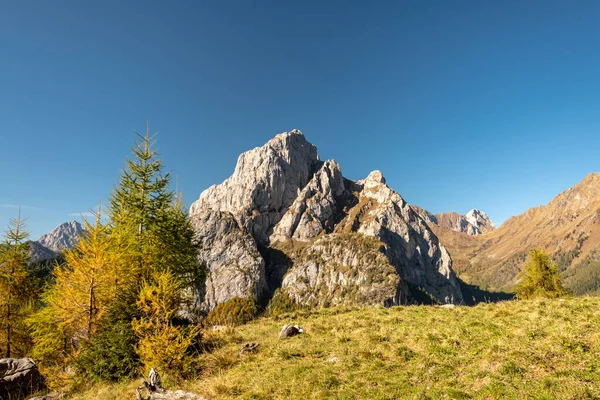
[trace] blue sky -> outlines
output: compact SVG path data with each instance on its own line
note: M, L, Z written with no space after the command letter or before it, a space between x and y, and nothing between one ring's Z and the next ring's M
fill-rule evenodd
M143 131L149 119L166 166L177 178L189 206L205 188L230 176L240 152L263 144L275 134L298 127L318 148L322 159L336 158L347 178L358 179L379 168L392 186L408 201L434 212L482 209L497 223L545 202L600 168L600 37L598 1L244 1L0 1L0 229L4 229L20 204L34 238L96 205L110 193L134 139L133 130Z

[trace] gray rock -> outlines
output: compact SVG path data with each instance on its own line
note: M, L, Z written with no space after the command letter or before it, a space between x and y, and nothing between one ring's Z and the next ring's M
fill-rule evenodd
M198 200L192 204L189 215L193 218L200 217L210 210L230 213L244 230L250 233L261 244L267 244L270 231L296 199L300 190L304 188L312 177L319 160L316 147L308 142L300 131L294 130L290 132L278 134L263 146L251 150L240 155L233 175L220 184L211 186L201 194Z
M253 353L257 351L260 344L256 343L244 343L240 348L240 350L238 354L238 357L240 357L244 354L251 353Z
M279 338L282 339L289 338L304 333L303 329L297 325L286 325L285 324L280 332Z
M84 230L80 223L73 221L61 224L51 232L42 236L36 241L29 242L30 246L30 260L34 262L41 261L52 260L59 256L62 252L73 248L77 243L80 237L84 234Z
M56 394L52 395L47 395L30 398L27 400L55 400L60 399L64 396L61 394Z
M335 233L320 238L295 254L291 254L294 263L283 279L281 290L297 303L310 306L357 305L392 305L401 303L400 296L407 291L406 285L402 285L396 270L382 251L383 243L374 238L355 233Z
M29 241L29 253L30 261L34 262L38 261L42 261L51 260L55 259L59 254L45 247L36 241Z
M207 277L203 287L199 288L195 301L195 309L206 311L212 310L215 306L235 297L250 297L259 298L267 289L265 274L264 262L257 249L256 242L250 234L239 226L237 221L230 213L210 210L206 210L204 213L196 215L192 220L192 225L200 243L199 260L207 265Z
M337 162L331 160L325 162L299 194L295 201L276 225L270 238L271 242L290 239L305 240L315 237L323 232L328 233L332 232L337 222L336 218L339 214L340 207L346 192L341 170Z
M11 358L0 359L0 398L20 399L45 388L44 380L32 358L15 359Z
M477 209L472 209L465 216L455 212L447 212L434 215L423 209L417 206L411 205L411 208L422 218L427 222L437 225L443 228L472 235L479 235L495 229L495 226L486 213L483 212Z
M422 218L407 204L401 196L386 185L385 180L379 171L374 171L363 181L359 181L363 186L358 196L358 204L348 211L348 216L337 225L336 231L351 231L376 238L384 243L386 255L391 265L395 267L398 274L403 281L415 288L421 288L437 300L443 303L462 302L462 295L458 281L451 267L452 261L448 252L441 244ZM397 298L403 298L399 294Z
M466 220L480 233L485 233L495 229L495 226L491 220L486 213L477 209L471 209L465 216Z

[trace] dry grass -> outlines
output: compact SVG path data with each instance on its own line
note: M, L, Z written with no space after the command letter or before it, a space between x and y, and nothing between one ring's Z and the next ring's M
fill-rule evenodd
M210 332L206 340L213 343L212 351L201 356L198 380L183 383L184 388L193 390L209 399L540 399L600 399L600 298L587 297L558 300L518 301L446 309L432 306L409 306L389 308L325 309L317 312L301 311L273 318L263 318L226 332ZM79 400L133 398L134 383L127 385L96 387L87 393L72 397ZM300 323L307 333L284 341L278 339L279 330L284 323ZM240 345L246 342L260 343L259 352L238 357Z

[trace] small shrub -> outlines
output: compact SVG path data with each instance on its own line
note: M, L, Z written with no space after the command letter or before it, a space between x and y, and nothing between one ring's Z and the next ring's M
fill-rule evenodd
M300 307L287 294L277 289L267 308L268 315L275 317L282 314L289 313L296 311Z
M84 380L115 381L134 377L140 365L139 357L134 351L137 341L130 323L125 321L118 321L112 325L107 326L103 329L88 342L75 360L75 365L78 376Z
M255 300L251 298L244 298L236 297L216 306L208 315L205 320L205 326L220 325L229 325L231 326L244 324L250 321L256 317L258 313Z

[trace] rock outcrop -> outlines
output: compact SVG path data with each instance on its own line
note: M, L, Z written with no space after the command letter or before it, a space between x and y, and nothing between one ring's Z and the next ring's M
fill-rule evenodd
M301 132L296 130L276 136L262 147L254 149L241 155L233 175L222 183L209 187L191 207L190 215L201 246L198 258L208 266L209 276L197 304L206 311L233 297L268 298L278 288L295 302L316 305L339 304L397 304L415 301L414 292L424 291L432 298L443 303L461 302L462 297L449 255L423 220L402 198L387 185L381 172L375 170L363 181L352 181L344 178L340 167L334 160L320 162L315 146L307 142Z
M443 303L461 302L462 296L458 282L451 268L452 262L450 256L424 221L404 200L399 194L386 185L383 175L378 171L374 171L363 181L356 182L363 187L358 196L358 203L348 211L348 215L335 230L344 231L353 231L376 238L386 245L384 251L389 261L396 269L399 276L409 285L422 289L435 299ZM401 300L402 296L396 296Z
M23 399L29 395L45 388L44 381L34 361L30 358L15 359L11 358L0 359L0 399L8 398L11 399Z
M304 188L312 177L319 160L316 147L308 143L300 131L296 130L280 134L261 147L256 148L240 155L233 175L221 184L211 186L201 194L199 199L191 205L190 216L205 214L207 210L227 212L233 216L240 227L251 234L261 244L267 244L272 229L296 199L300 190Z
M44 261L53 260L58 257L58 253L55 252L45 247L36 241L29 241L29 257L32 262Z
M481 234L488 232L496 228L491 220L486 213L477 209L472 209L464 216L471 226L472 226Z
M331 233L341 216L340 209L347 201L348 194L346 190L341 170L337 162L331 160L324 163L314 175L310 181L299 194L291 206L276 225L271 236L272 241L292 239L299 240L304 240L312 238L324 232Z
M401 281L395 267L391 265L383 250L384 244L375 238L355 233L336 233L324 236L296 251L287 251L293 261L283 279L281 290L296 303L311 306L329 306L343 304L382 305L393 305L402 303L400 297L406 294L406 286L400 286Z
M256 242L252 236L240 226L232 214L225 211L215 211L208 209L202 213L193 215L192 224L200 243L199 258L207 266L207 275L204 287L196 298L197 302L194 308L211 309L217 305L235 297L249 297L260 298L267 290L264 261L258 251Z

